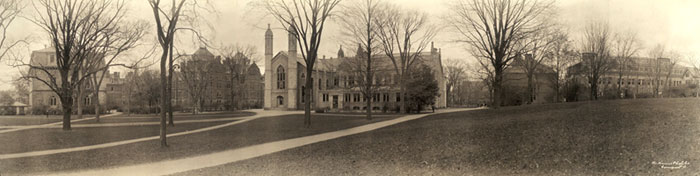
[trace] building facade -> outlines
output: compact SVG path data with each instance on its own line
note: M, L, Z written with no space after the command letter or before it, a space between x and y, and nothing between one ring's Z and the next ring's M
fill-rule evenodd
M50 80L51 76L55 77L57 86L61 84L60 75L57 65L56 54L54 49L50 47L44 49L32 51L30 58L30 63L31 67L28 74L30 75L29 88L30 86L29 102L28 109L40 110L43 111L47 109L60 110L62 105L59 96L47 85L40 80ZM94 93L91 86L90 81L85 80L82 84L83 97L75 97L74 98L74 105L80 102L84 103L84 107L92 105L91 101ZM99 105L105 105L109 98L106 94L106 90L105 89L107 84L103 83L99 89ZM76 98L80 98L81 101L75 101ZM100 74L103 72L99 72L96 74ZM74 96L78 96L76 92Z
M350 67L348 61L355 57L346 56L341 46L336 58L320 58L316 60L312 74L306 74L306 63L297 50L297 41L294 33L288 33L288 50L273 54L273 34L269 26L265 34L265 76L264 109L296 110L303 109L306 101L303 97L308 92L304 92L306 76L311 76L313 83L311 94L311 109L334 111L361 110L369 108L376 110L394 110L398 107L400 102L398 80L389 58L383 55L378 55L374 58L379 62L375 65L382 68L377 71L374 82L379 85L378 90L371 100L366 100L357 86L357 79L363 79L342 69ZM446 107L446 78L443 70L440 51L431 45L430 51L421 53L419 61L414 64L425 64L432 69L440 91L434 105L439 108ZM366 101L373 101L373 107L366 107ZM357 53L363 53L362 49L358 47Z
M240 53L228 58L213 55L206 47L201 47L191 55L181 56L183 60L178 65L179 69L174 73L173 92L173 105L188 109L196 108L200 111L224 110L258 108L262 108L263 96L263 78L256 63L252 62L249 58Z
M598 80L598 97L607 97L628 98L661 96L664 97L683 97L696 95L698 82L700 77L696 69L682 65L668 58L650 58L636 57L625 63L619 63L614 60L609 63L607 71L603 72ZM582 62L569 67L568 77L583 85L588 85L586 74L586 62ZM581 57L584 61L596 58L594 53L583 53ZM619 95L617 92L618 85L622 91ZM620 68L622 68L622 78L620 78ZM581 97L584 99L588 97Z

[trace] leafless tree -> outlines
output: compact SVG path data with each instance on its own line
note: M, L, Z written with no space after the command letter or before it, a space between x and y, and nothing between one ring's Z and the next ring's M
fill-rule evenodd
M526 97L528 97L525 101L526 104L532 103L535 99L535 91L537 74L547 72L543 66L543 62L548 58L552 57L552 50L557 43L558 37L556 34L560 32L553 27L550 28L543 28L533 33L520 43L525 45L522 52L525 54L514 61L524 73L527 79L527 84Z
M314 65L318 57L318 50L321 43L325 25L328 19L334 16L333 10L339 4L340 0L294 0L290 1L274 0L267 0L263 2L267 12L280 22L284 26L289 26L288 31L295 36L298 44L301 48L301 55L305 62L307 76L305 81L304 92L311 92L313 89L313 81L312 76ZM308 128L311 126L311 116L310 112L311 106L311 101L305 101L305 111L304 126ZM304 99L311 100L311 93L306 93Z
M400 109L402 113L406 113L406 84L407 74L417 61L421 59L423 50L428 46L439 29L428 22L428 14L415 10L406 10L394 5L388 4L376 23L378 25L377 36L381 44L381 49L392 62L395 71L399 79L401 105Z
M611 57L612 42L612 38L608 24L608 23L595 22L587 25L584 31L583 39L581 44L583 55L581 58L581 62L583 67L583 72L585 75L590 86L590 100L598 100L598 85L601 76L606 74L613 66L613 61Z
M358 79L358 86L366 101L366 119L372 120L372 100L376 93L380 85L381 81L374 81L379 68L377 61L376 56L381 53L381 46L377 39L377 32L379 24L376 24L378 16L382 13L382 3L378 0L365 0L361 1L357 1L353 4L345 6L342 16L341 23L344 29L344 35L350 38L350 41L357 42L359 46L357 56L345 60L349 62L350 69L350 73L354 73L364 79Z
M567 70L573 63L575 58L578 54L573 47L572 42L569 38L568 33L561 31L552 34L554 40L553 47L550 48L550 57L545 61L545 65L550 66L556 77L552 77L550 81L553 89L555 90L555 97L554 102L560 102L562 97L561 92L564 83L566 78Z
M192 113L196 114L197 109L201 109L204 99L204 94L211 86L209 78L211 73L210 71L211 67L211 63L207 61L197 60L193 58L181 63L180 68L180 75L188 90L189 95L192 102Z
M458 89L462 87L461 85L468 80L467 72L468 70L467 65L462 61L464 60L452 59L445 60L444 68L447 75L446 91L447 97L447 101L448 105L453 105L457 104L456 99L462 95L458 95L462 92Z
M500 107L503 93L502 85L504 72L512 60L521 53L522 47L527 46L519 44L532 33L539 30L542 26L538 19L546 14L550 8L552 3L544 0L457 0L451 7L451 14L449 20L453 28L461 35L458 41L466 43L471 48L472 54L478 59L487 61L482 63L487 63L493 72L492 84L494 93L493 102L494 108Z
M138 41L146 35L146 29L150 26L144 21L138 21L133 23L127 23L119 28L116 28L111 31L106 31L105 35L109 35L105 43L105 44L112 47L104 47L92 52L102 57L103 62L106 62L106 66L114 66L119 65L125 67L129 67L129 65L121 64L117 63L117 59L124 53L138 46ZM89 79L93 94L91 100L93 103L96 120L98 123L100 120L100 112L101 112L99 100L99 91L106 74L110 74L108 70L110 67L97 67L93 66L87 68L96 74ZM146 58L146 57L136 61L137 63ZM92 70L94 69L103 69L101 70Z
M622 80L624 76L629 76L629 72L633 67L632 63L636 62L633 57L638 53L641 48L636 32L632 31L623 31L625 32L616 33L614 36L614 43L613 48L615 64L615 70L618 76L617 95L622 95L622 87L623 83ZM635 95L636 98L636 92Z
M8 29L17 18L24 7L21 0L2 0L0 3L0 62L12 48L16 46L22 42L22 40L10 41L7 35Z
M83 85L85 81L99 71L104 70L112 65L105 64L100 58L104 56L96 52L103 48L116 47L110 44L110 31L120 27L125 21L124 15L125 11L124 1L95 1L77 0L55 1L43 0L34 2L33 6L38 14L33 22L47 32L56 56L56 65L46 65L39 62L20 65L28 66L30 70L27 77L38 80L46 85L59 96L63 111L63 130L71 130L70 117L73 110L75 88ZM84 72L88 67L98 67L92 71Z
M662 89L668 88L667 85L671 75L679 59L678 54L673 51L667 51L665 45L658 44L647 52L652 58L647 61L647 65L651 68L647 73L648 76L652 78L653 91L654 97L662 97L663 91Z
M240 100L235 99L239 95L241 91L235 87L245 84L247 74L247 70L251 63L249 62L258 60L255 58L256 52L256 47L251 45L231 45L229 46L224 46L221 50L222 54L225 59L223 62L228 71L230 82L229 80L230 88L230 96L229 105L231 109L238 108Z
M199 17L197 9L212 10L212 9L203 8L202 4L194 0L174 0L169 3L162 3L161 0L149 0L148 2L153 13L156 26L156 34L158 42L161 48L160 64L161 86L161 97L164 99L161 102L161 122L160 135L161 147L167 147L166 134L166 112L172 113L170 95L172 79L172 72L174 61L174 48L175 34L181 30L192 32L197 40L206 44L206 40L195 28L195 22Z

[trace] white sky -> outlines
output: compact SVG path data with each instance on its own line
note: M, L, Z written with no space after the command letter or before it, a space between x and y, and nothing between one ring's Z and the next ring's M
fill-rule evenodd
M559 12L559 17L575 38L586 22L597 20L608 20L614 30L631 30L636 31L646 50L657 44L664 44L667 48L689 56L700 56L700 23L700 1L693 0L562 0L555 2ZM258 57L262 58L264 46L264 33L268 23L278 29L273 30L275 36L274 53L287 49L287 36L277 21L265 16L262 9L250 6L250 0L212 0L212 4L219 14L207 14L203 15L215 30L204 30L212 45L211 51L218 54L216 50L219 46L236 44L247 45L254 45L257 49ZM25 57L27 62L31 50L42 49L47 43L46 34L26 19L20 19L14 23L10 32L11 37L21 37L30 36L32 40ZM447 5L451 0L387 0L408 8L418 9L428 13L435 24L445 25L440 19L449 9ZM463 44L453 43L454 37L446 27L434 40L436 48L442 48L443 59L452 58L456 59L473 60L471 56L466 52ZM329 57L335 57L342 37L332 22L324 34L320 54ZM153 21L153 16L146 1L136 1L128 0L130 10L128 14L131 18ZM17 69L6 65L8 60L4 59L0 66L0 90L11 89L11 78L19 74ZM192 42L188 39L181 39L179 48L191 54L201 44ZM343 46L346 53L353 55L356 46ZM152 35L143 39L149 44L155 44L155 39ZM25 11L25 16L31 16L34 11L30 5ZM139 50L128 56L132 58L139 54L143 50ZM638 55L645 56L647 52L643 50ZM122 61L126 62L131 58L126 58ZM258 65L262 67L263 63L259 61Z

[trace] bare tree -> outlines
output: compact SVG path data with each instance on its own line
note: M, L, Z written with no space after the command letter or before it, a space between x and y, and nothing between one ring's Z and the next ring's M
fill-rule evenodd
M578 54L574 49L567 33L560 31L551 35L554 40L553 46L550 51L551 54L545 62L545 64L551 67L556 77L552 77L550 81L553 89L555 90L555 97L554 102L560 102L562 97L561 90L565 81L568 67L573 63L574 59Z
M211 86L208 79L211 72L209 72L211 63L207 61L192 59L181 63L180 68L180 75L185 83L187 87L192 103L192 113L196 114L197 109L201 109L203 104L203 97L206 90Z
M284 26L289 26L288 31L292 35L296 37L296 42L291 44L301 46L301 55L305 62L307 76L305 81L304 92L311 92L313 89L313 81L312 76L314 65L318 57L318 50L320 46L325 25L327 20L334 15L333 10L341 0L292 0L291 2L279 0L265 0L264 6L269 14L279 21ZM305 113L304 124L308 129L311 125L311 116L310 112L311 106L311 101L305 101ZM306 93L304 99L311 100L310 93Z
M447 74L446 92L447 96L447 103L450 105L456 105L456 100L461 95L458 95L462 92L458 90L464 82L468 80L467 71L467 65L462 60L454 59L446 59L444 67Z
M240 100L235 99L240 93L240 89L234 87L239 86L245 84L247 70L251 63L249 62L257 60L253 57L256 55L256 50L255 46L249 45L232 45L230 46L224 46L221 51L222 54L225 59L223 62L228 71L230 90L230 96L229 105L231 109L238 108Z
M24 9L24 5L21 4L22 0L2 0L0 3L0 62L12 48L16 46L22 42L22 40L10 41L7 35L8 29L17 18L22 10Z
M377 54L381 53L381 45L377 40L378 18L381 12L382 5L379 0L363 0L345 7L341 20L344 31L344 35L350 38L354 42L358 42L358 55L353 58L346 59L349 63L350 69L349 73L353 73L364 79L358 79L358 86L366 101L366 119L372 120L372 100L376 93L380 83L379 81L375 81L375 75L378 71L378 64L375 58Z
M159 0L149 0L148 2L151 7L156 25L156 33L158 42L161 48L160 64L161 86L161 96L163 99L161 102L161 122L160 135L161 147L167 147L166 134L166 111L170 113L172 120L171 96L169 95L171 90L173 63L174 65L174 39L177 32L182 30L192 32L197 40L206 44L206 40L195 28L195 22L199 16L196 9L204 7L196 1L180 0L174 0L169 4L164 4ZM186 5L189 8L185 9Z
M406 87L405 82L407 74L413 66L415 62L419 60L423 51L428 45L436 34L439 28L428 23L428 14L414 10L406 10L394 5L387 5L384 11L375 23L378 24L377 36L380 42L385 55L391 60L399 82L400 90L401 107L400 109L402 113L406 113Z
M109 44L109 31L119 27L124 21L125 6L123 1L92 1L76 0L56 1L42 0L32 5L38 14L33 22L47 32L56 56L56 65L46 65L38 62L21 65L30 67L28 78L35 79L45 84L59 96L63 111L63 130L71 130L70 117L73 110L75 88L83 85L87 79L98 71L110 66L98 59L103 56L94 52L104 48L115 47ZM99 68L92 71L84 72L87 68L95 65Z
M134 23L127 23L124 25L105 32L108 37L106 38L105 44L112 47L106 47L100 48L92 52L101 57L102 62L106 62L107 67L96 67L97 65L87 68L96 74L89 79L93 94L91 100L93 103L96 120L98 123L100 120L100 112L101 112L99 100L99 92L105 76L106 74L110 74L108 69L112 66L121 66L128 67L128 65L116 63L117 59L124 53L138 46L138 41L144 37L146 29L150 26L144 21L138 21ZM93 70L95 69L103 69L101 70ZM140 60L146 59L144 57Z
M492 83L494 95L493 100L493 104L495 108L500 107L503 93L502 85L504 72L510 63L521 51L525 45L521 45L522 40L529 36L532 33L539 30L542 26L538 20L550 7L552 3L541 0L519 0L515 1L505 0L460 0L452 4L450 21L452 26L462 37L457 41L467 43L475 57L480 60L486 60L487 65L493 69Z
M608 72L613 66L611 56L612 39L608 23L591 23L585 28L583 41L581 45L583 54L581 61L583 68L583 70L590 86L590 100L598 100L598 86L600 77Z
M646 64L650 67L648 72L646 72L649 77L651 77L652 81L651 83L653 87L652 88L653 97L659 97L662 93L661 86L665 83L662 79L665 74L667 68L671 63L670 59L666 60L669 55L669 53L666 49L665 45L657 44L652 48L648 51L648 55L652 57L651 59L647 60Z
M545 59L552 57L552 50L555 46L556 43L559 38L556 34L558 29L548 28L544 28L535 32L520 43L525 45L523 49L523 53L527 53L515 60L515 63L518 64L520 69L525 73L527 80L526 98L525 103L530 104L535 100L536 77L538 73L546 72L542 64Z
M614 44L613 48L615 64L615 70L618 76L617 95L622 95L622 87L623 83L622 80L624 76L629 76L630 69L634 66L631 64L635 62L633 58L639 51L641 48L636 32L632 31L626 31L619 33L614 34ZM636 98L636 92L635 95Z

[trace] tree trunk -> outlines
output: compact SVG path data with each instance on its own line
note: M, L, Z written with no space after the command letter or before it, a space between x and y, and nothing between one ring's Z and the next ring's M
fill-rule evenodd
M494 73L494 79L492 84L493 90L492 98L493 100L493 108L498 109L500 108L502 99L502 84L503 72L502 68L496 67L495 66Z
M82 119L83 115L82 104L83 106L83 96L82 85L79 85L77 89L77 97L76 99L78 104L77 105L77 117L78 119Z
M168 54L168 48L163 48L163 53L161 58L160 67L160 74L161 88L160 92L161 94L160 109L159 111L161 119L160 122L160 135L159 135L161 147L168 147L166 139L166 112L165 110L167 106L167 101L169 101L167 98L167 79L166 75L167 71L166 66L166 62Z
M62 99L61 101L63 109L63 120L62 118L63 123L62 128L64 131L71 130L71 120L72 108L73 104L72 95L69 93L60 98Z
M304 110L305 112L304 125L306 128L310 128L311 126L311 94L313 83L312 76L310 73L312 73L312 67L307 67L306 71L308 73L306 77L304 90L305 92L304 98L305 102L305 106Z
M371 104L372 106L371 100L373 99L367 99L366 106L367 104L366 114L367 112L366 116L367 120L372 120L372 111Z
M96 122L100 122L100 115L101 109L99 101L99 89L97 85L95 88L95 89L93 102L95 113Z
M533 73L528 73L527 76L527 95L528 99L527 100L527 104L532 104L534 100L534 90Z
M598 81L596 80L591 80L591 81L590 85L591 84L590 92L591 96L590 99L593 100L597 100L598 98L597 92L598 86L596 82Z
M402 73L399 77L400 91L399 95L400 99L400 112L403 113L408 113L407 108L406 100L407 101L405 93L406 92L405 79L405 72L402 71Z

